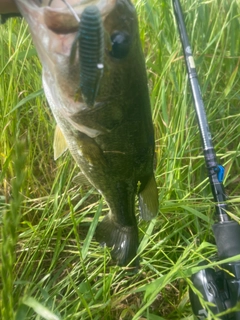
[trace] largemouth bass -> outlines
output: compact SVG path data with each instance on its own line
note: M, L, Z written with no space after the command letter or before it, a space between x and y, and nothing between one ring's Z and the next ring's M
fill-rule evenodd
M157 188L153 172L154 145L154 134L145 66L138 30L138 23L135 8L129 0L68 0L68 2L59 0L16 0L19 9L29 25L33 40L43 67L43 85L45 94L57 124L54 141L54 153L56 159L68 148L86 178L104 197L109 207L109 212L98 225L96 231L96 240L112 248L112 257L120 265L127 265L136 257L138 245L138 231L135 213L135 198L138 194L140 211L142 219L149 220L156 216L158 209L158 197ZM131 265L138 265L137 258Z

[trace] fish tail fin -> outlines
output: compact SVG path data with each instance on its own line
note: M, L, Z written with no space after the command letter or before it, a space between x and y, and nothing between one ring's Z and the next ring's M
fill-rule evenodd
M125 266L129 264L133 260L136 255L138 246L138 231L137 226L123 226L114 221L113 216L111 212L98 224L96 231L96 240L102 245L107 245L108 247L112 247L111 255L113 260L116 261L119 266ZM139 267L139 262L137 258L131 263L131 267Z
M139 200L140 212L142 219L148 221L152 219L157 215L159 206L158 197L158 192L156 182L153 173L151 177L144 188L139 194Z

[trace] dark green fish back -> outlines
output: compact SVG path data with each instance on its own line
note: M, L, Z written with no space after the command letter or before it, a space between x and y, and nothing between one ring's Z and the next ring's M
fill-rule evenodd
M81 164L82 169L92 183L104 196L110 209L109 213L98 226L96 232L96 240L103 244L112 247L112 257L120 265L127 265L136 255L138 244L138 232L135 214L135 197L139 188L140 194L140 201L142 216L149 220L157 214L158 206L158 198L156 186L153 174L154 140L154 135L144 59L139 38L137 20L135 11L127 12L128 8L124 7L124 2L119 1L119 5L106 19L104 24L105 30L105 41L107 45L109 35L112 47L105 46L104 73L100 84L97 102L93 108L81 112L77 121L90 127L98 128L102 133L91 139L91 145L87 143L83 153L88 160ZM85 150L90 147L92 152ZM137 259L133 265L137 264Z

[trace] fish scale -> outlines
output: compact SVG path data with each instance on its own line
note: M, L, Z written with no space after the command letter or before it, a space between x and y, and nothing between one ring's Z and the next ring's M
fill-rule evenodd
M95 236L99 244L110 246L113 260L121 266L130 265L136 267L140 264L137 257L138 241L138 230L135 212L135 199L138 195L141 217L146 220L154 218L158 212L158 192L153 170L153 164L155 143L145 64L138 29L138 23L135 8L129 0L96 0L93 7L90 0L83 1L67 0L73 6L77 16L81 18L80 24L67 8L58 10L58 0L54 1L54 8L43 6L32 0L18 0L17 5L28 23L43 67L43 76L44 90L57 124L54 140L54 157L58 158L68 148L81 171L75 181L84 181L94 186L105 199L110 211L97 226ZM99 69L99 65L105 67Z

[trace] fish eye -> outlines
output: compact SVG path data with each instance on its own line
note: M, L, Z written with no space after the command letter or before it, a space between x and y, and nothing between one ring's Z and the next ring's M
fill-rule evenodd
M124 58L128 53L130 48L130 37L128 33L124 32L116 31L111 36L111 41L112 49L110 52L111 56L118 59Z

